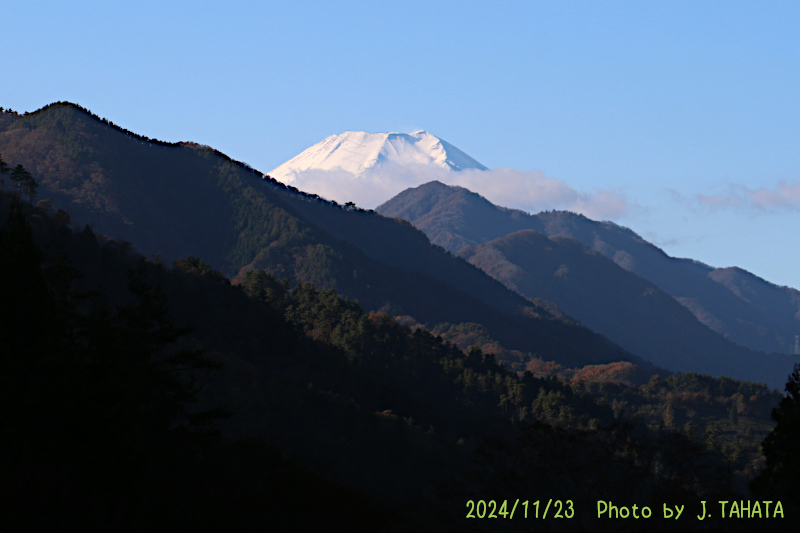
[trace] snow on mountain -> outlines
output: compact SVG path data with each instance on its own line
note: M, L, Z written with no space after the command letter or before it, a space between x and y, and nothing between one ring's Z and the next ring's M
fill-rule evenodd
M299 174L312 170L332 171L337 170L346 172L356 177L362 176L369 171L386 166L395 166L404 167L420 165L450 171L459 171L467 169L488 170L485 166L449 143L425 131L421 130L410 134L398 133L375 133L347 131L341 134L333 135L314 145L268 173L272 177L285 183L293 183Z
M616 217L627 212L627 201L618 191L600 189L590 192L578 191L565 182L545 176L541 171L525 171L507 168L489 169L451 144L425 131L410 133L376 133L347 131L327 138L267 173L272 178L302 190L341 203L354 202L361 208L375 208L406 189L434 181L464 187L482 195L494 203L532 212L548 209L567 209L594 218Z

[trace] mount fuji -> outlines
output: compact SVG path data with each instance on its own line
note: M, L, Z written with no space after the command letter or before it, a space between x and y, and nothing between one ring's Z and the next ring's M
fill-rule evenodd
M293 183L300 173L312 170L332 171L337 170L343 171L355 177L360 177L371 171L391 166L405 167L422 166L449 171L459 171L467 169L488 170L485 166L454 146L424 130L408 134L392 132L386 133L373 133L358 131L347 131L341 134L331 136L305 150L298 155L268 173L273 178L285 183Z
M394 132L378 133L350 131L330 136L265 174L276 180L306 192L341 203L354 202L362 208L375 208L407 189L434 181L466 188L482 195L493 203L532 212L550 209L565 209L581 213L592 218L608 219L627 213L627 202L617 191L601 189L591 192L578 191L565 182L546 176L542 171L526 171L508 168L489 169L475 159L446 141L424 130L408 134Z

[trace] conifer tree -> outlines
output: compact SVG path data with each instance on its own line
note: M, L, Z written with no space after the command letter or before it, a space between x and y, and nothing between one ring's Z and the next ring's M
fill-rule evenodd
M760 496L773 496L792 501L800 507L800 455L797 448L800 441L800 364L795 364L794 370L790 376L785 388L786 395L772 413L772 417L776 425L761 445L766 459L766 467L760 476L753 481L751 488Z
M24 186L28 191L29 184L33 183L33 191L37 185L36 185L31 174L20 164L18 164L11 173L10 177L11 181L15 183L17 188L17 197L21 199L21 191Z
M0 176L5 175L3 174L8 174L10 169L0 155ZM4 185L5 181L0 177L0 185Z
M29 178L25 181L24 189L29 198L29 203L33 204L34 199L36 195L36 190L39 185L29 173Z

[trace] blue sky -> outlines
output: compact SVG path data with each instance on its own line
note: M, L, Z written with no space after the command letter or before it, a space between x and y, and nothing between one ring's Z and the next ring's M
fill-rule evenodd
M214 147L265 172L327 136L349 130L412 132L422 128L449 141L487 166L539 172L586 195L611 190L627 207L609 217L662 246L671 255L692 257L715 266L741 266L773 282L800 287L800 3L794 2L493 2L169 2L28 2L4 6L4 49L0 106L29 112L57 100L70 100L137 133L168 141L192 140Z

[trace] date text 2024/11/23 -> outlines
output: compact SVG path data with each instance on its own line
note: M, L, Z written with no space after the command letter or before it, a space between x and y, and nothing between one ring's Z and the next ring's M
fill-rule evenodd
M528 500L521 501L517 499L512 502L505 500L498 501L492 500L469 500L466 505L467 509L466 518L501 518L512 519L516 516L524 518L540 518L544 519L548 517L548 513L551 518L572 518L575 513L572 500L548 500L546 504L539 500L532 502Z

